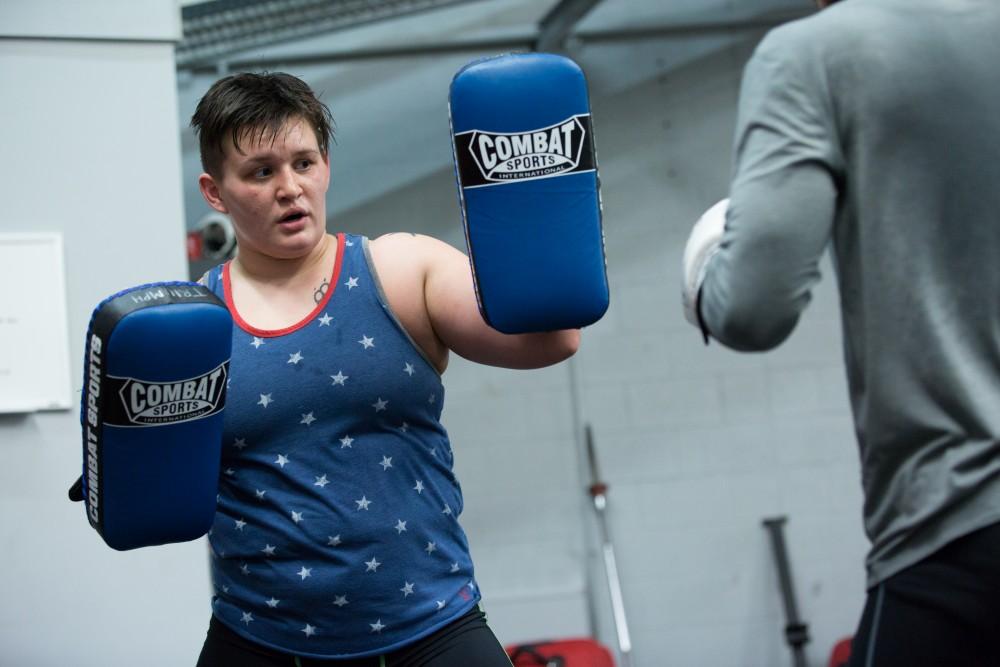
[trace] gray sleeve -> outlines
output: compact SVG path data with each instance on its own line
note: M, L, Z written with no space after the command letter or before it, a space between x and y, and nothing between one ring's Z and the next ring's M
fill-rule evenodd
M739 350L767 350L780 344L791 332L810 299L810 289L819 279L818 264L831 235L837 200L837 183L843 165L821 68L807 63L808 44L786 40L779 30L765 38L745 68L740 94L735 147L734 173L724 235L719 250L710 263L698 303L706 330L724 345Z

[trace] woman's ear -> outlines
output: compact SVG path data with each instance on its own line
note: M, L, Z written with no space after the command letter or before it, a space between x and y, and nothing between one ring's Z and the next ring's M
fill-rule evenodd
M218 185L213 177L207 173L202 173L198 179L199 188L206 202L214 209L222 213L228 214L228 209L224 202Z

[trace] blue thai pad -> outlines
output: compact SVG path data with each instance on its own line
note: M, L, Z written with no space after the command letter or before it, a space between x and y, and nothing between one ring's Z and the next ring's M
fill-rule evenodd
M475 61L458 72L451 83L449 101L455 167L468 250L472 264L480 310L487 323L501 332L514 333L584 327L598 320L608 308L609 296L605 262L598 175L586 80L582 71L571 59L552 54L528 53L501 56Z
M233 322L225 304L202 285L185 282L147 284L121 292L104 300L94 311L87 334L84 363L84 384L81 409L83 452L83 480L69 492L72 499L84 499L88 520L110 547L120 550L190 540L204 535L210 527L215 513L223 421Z

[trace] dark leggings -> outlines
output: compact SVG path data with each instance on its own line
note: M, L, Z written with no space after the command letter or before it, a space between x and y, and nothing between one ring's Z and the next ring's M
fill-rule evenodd
M851 667L994 667L1000 664L1000 524L995 524L956 540L917 564L889 578L869 591L863 615L851 647Z
M486 622L485 614L478 607L441 629L407 647L384 655L357 659L327 660L300 657L276 651L253 643L232 631L213 616L197 667L464 667L512 667L505 652Z

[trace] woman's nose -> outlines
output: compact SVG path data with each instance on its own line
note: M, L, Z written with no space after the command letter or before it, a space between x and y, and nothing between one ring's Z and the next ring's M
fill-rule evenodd
M286 198L294 200L300 196L303 191L302 187L297 178L297 176L292 169L284 169L280 172L278 184L278 194L279 198Z

